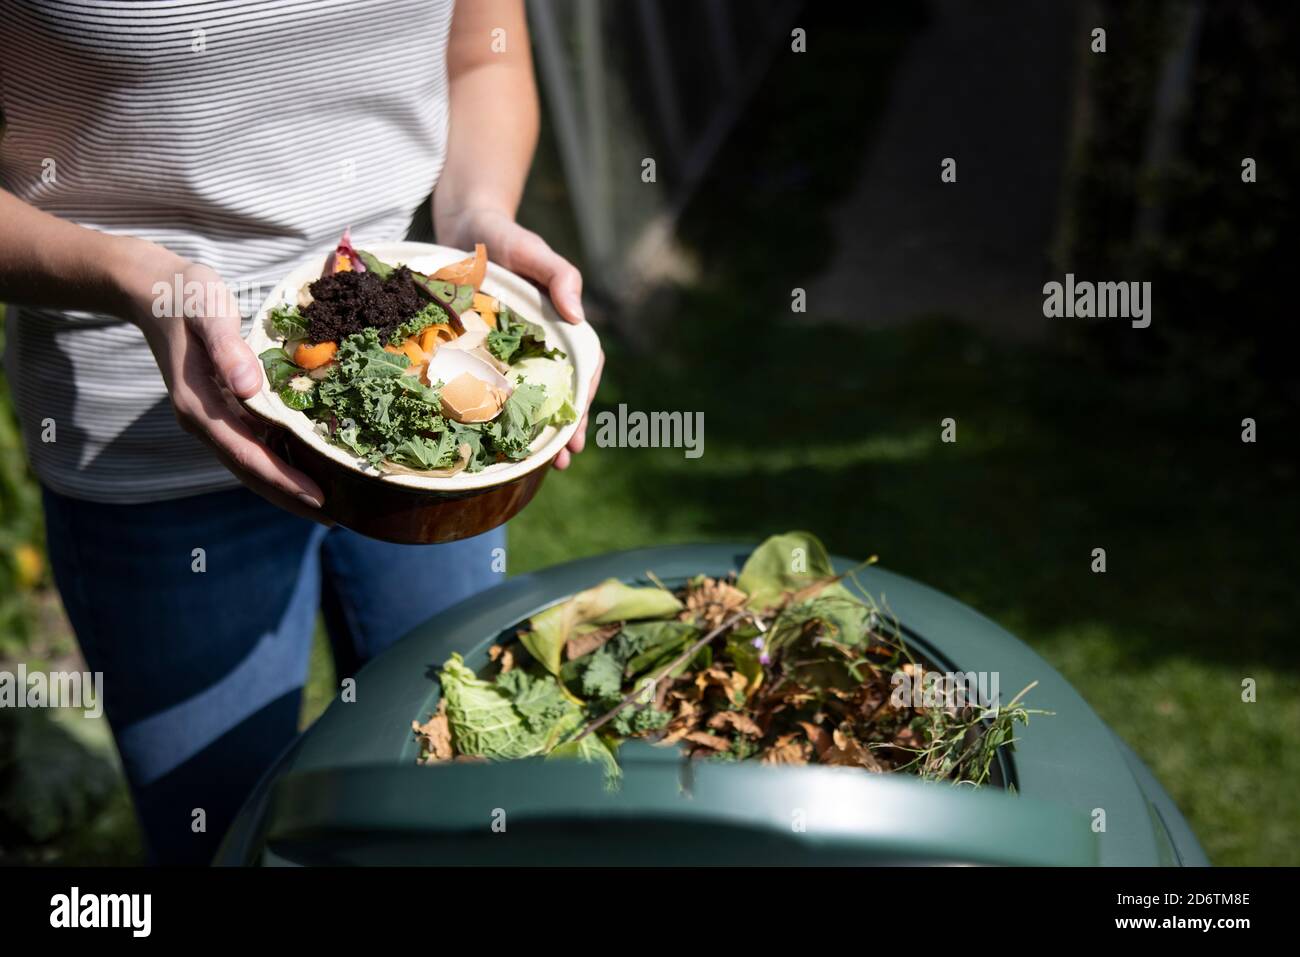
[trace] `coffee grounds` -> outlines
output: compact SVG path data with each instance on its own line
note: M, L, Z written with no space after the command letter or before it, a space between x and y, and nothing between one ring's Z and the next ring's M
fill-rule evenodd
M309 288L313 301L301 311L307 323L308 341L312 343L331 341L338 342L349 335L372 327L378 330L382 339L386 339L400 325L414 316L428 301L417 288L407 267L399 265L386 280L371 272L364 273L348 271L331 274L314 281Z

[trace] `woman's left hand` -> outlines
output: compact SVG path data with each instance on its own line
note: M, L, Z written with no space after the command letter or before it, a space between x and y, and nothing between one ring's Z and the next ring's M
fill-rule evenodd
M557 312L568 322L576 324L586 321L581 299L583 279L579 270L556 252L537 234L521 226L503 211L489 209L470 209L438 222L436 228L439 243L468 250L480 242L486 245L490 261L534 282L547 292ZM556 469L567 469L573 455L584 448L590 404L599 386L604 360L603 351L590 385L587 407L571 440L554 460Z

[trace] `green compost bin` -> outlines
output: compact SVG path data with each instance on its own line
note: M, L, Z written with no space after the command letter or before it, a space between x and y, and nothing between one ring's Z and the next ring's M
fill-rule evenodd
M624 780L615 793L604 790L600 768L571 761L526 761L419 766L411 725L437 709L439 666L456 650L474 670L486 666L488 648L534 614L608 577L644 584L648 571L674 588L700 572L718 577L742 566L753 545L713 545L645 549L586 559L515 577L436 616L366 666L356 677L355 701L338 700L288 749L251 795L224 840L216 864L262 866L388 864L804 864L1207 865L1207 859L1181 813L1154 777L1063 677L1022 642L973 610L924 585L873 566L855 576L865 591L888 602L913 650L944 671L998 672L1001 688L1017 690L1037 680L1030 704L1055 713L1034 718L999 755L995 785L976 790L851 769L692 761L675 750L632 741L619 750ZM835 558L837 572L857 563Z

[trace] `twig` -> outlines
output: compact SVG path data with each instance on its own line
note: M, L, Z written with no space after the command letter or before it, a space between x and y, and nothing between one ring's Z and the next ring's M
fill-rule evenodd
M615 707L588 725L573 739L573 743L579 741L611 720L637 699L645 696L648 689L652 689L681 664L689 660L704 646L744 618L755 614L746 610L741 610L696 641L680 655L663 668L657 676L647 684L643 681L623 698Z
M651 570L646 570L645 574L647 578L653 582L659 589L670 592L672 592L659 577Z
M793 592L788 593L783 604L783 609L812 597L829 585L836 584L849 577L857 584L856 578L852 577L859 571L878 562L878 556L872 556L842 572L826 578L819 579Z

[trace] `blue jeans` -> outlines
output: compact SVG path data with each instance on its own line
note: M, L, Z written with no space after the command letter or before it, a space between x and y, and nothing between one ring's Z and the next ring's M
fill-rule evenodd
M91 503L43 491L49 552L54 577L90 671L103 672L103 697L152 860L166 864L207 863L249 790L295 736L317 612L322 612L340 680L434 613L501 580L505 528L461 542L432 546L404 546L378 542L341 528L328 529L280 510L243 488L171 501L128 506Z

